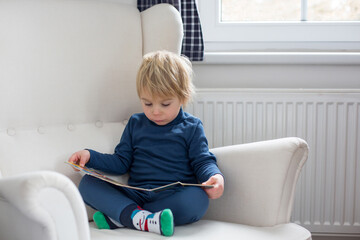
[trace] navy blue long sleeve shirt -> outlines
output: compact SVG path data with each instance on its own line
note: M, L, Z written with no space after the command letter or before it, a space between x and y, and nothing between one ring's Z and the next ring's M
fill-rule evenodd
M124 131L119 144L115 148L114 154L105 154L90 150L90 160L86 166L96 169L115 174L122 174L129 172L129 185L142 187L157 186L163 185L178 181L189 183L196 183L205 181L215 174L221 173L217 166L215 156L209 151L207 141L201 121L197 118L185 112L181 109L177 117L171 122L166 125L162 126L157 125L146 117L144 113L134 114L130 119Z

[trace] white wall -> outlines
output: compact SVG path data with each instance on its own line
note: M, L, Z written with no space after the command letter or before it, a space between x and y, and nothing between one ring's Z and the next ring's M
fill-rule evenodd
M356 88L360 89L360 65L311 65L277 64L273 65L269 64L205 64L194 63L194 74L195 72L194 82L197 88L342 88L348 88L352 89Z

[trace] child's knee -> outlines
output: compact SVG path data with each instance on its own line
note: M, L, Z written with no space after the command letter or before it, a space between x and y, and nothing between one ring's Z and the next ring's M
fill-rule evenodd
M209 206L209 199L206 193L203 189L199 188L197 188L197 190L198 194L192 199L192 203L189 205L193 205L198 209L200 210L198 211L203 213L203 216L207 210ZM195 205L194 203L195 201Z
M94 183L93 182L97 180L88 175L84 175L80 182L78 187L80 194L84 197L88 192L89 191L93 191L91 190Z
M178 206L179 208L175 210L174 217L175 225L180 225L192 223L200 220L205 214L208 208L209 204L209 200L207 194L200 188L193 188L192 190L188 191L188 192L187 196L184 196L183 201L185 198L184 202L179 204Z

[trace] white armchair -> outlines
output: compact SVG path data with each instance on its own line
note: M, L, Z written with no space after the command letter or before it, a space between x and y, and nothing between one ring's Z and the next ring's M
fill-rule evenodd
M182 39L182 23L178 12L170 5L160 4L141 13L133 6L105 0L0 0L0 202L0 239L88 240L101 239L142 239L146 238L161 239L165 237L127 229L99 230L90 222L91 210L86 208L76 187L82 176L63 163L75 151L86 147L105 152L112 152L120 137L128 118L140 109L135 88L135 76L143 54L154 50L165 49L179 53ZM176 227L173 239L216 239L235 236L240 239L296 239L303 240L312 238L308 230L298 225L289 222L297 178L307 157L307 144L299 138L286 138L269 141L212 149L225 176L226 180L224 196L220 199L212 201L205 219L191 225Z

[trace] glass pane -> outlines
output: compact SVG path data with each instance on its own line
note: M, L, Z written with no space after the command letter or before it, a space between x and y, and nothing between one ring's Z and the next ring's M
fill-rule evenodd
M360 0L308 0L308 20L311 21L360 21Z
M232 22L255 21L299 21L301 18L301 0L222 0L221 3L221 18L223 22Z

